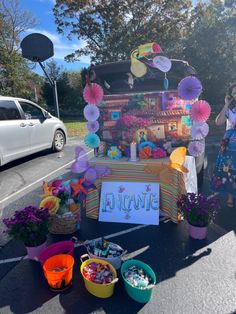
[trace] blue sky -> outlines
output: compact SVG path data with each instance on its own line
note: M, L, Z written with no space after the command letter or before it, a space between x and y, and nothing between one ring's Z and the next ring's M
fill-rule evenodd
M21 0L21 4L23 9L29 11L31 15L35 17L37 21L37 25L33 28L28 30L27 32L23 34L22 38L29 34L34 33L41 33L45 35L50 38L54 45L54 58L57 63L62 66L66 70L72 70L77 71L84 66L88 66L90 61L89 57L81 57L80 61L77 61L73 63L69 63L64 61L64 57L72 52L77 49L84 45L84 41L80 41L75 38L70 41L64 36L58 34L56 30L56 26L54 22L54 16L52 12L55 2L54 0ZM39 74L43 74L41 69L38 65L35 71Z
M37 21L37 25L32 29L28 29L27 33L23 34L22 38L31 33L41 33L45 35L51 39L54 45L54 58L57 63L62 66L66 70L70 71L71 70L78 71L81 67L88 66L90 61L89 57L84 56L80 58L80 60L73 63L69 63L64 61L64 57L85 44L84 42L74 38L70 41L64 36L58 34L56 30L56 26L54 20L54 16L52 12L55 2L55 0L21 0L22 8L25 10L29 11L31 15L35 17ZM42 75L43 73L40 67L38 65L34 71ZM198 0L193 0L194 5Z

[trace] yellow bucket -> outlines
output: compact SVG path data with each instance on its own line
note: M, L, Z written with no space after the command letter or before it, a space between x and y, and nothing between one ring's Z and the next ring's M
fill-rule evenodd
M86 289L93 295L100 298L107 298L112 296L113 295L115 283L118 282L117 273L114 267L109 263L103 260L95 258L89 258L89 254L83 254L80 259L82 263L80 269L81 273L83 277ZM83 274L83 268L89 264L93 263L92 262L100 263L104 265L108 264L114 276L114 278L112 282L107 284L100 284L94 283L87 279ZM88 259L84 261L83 258L87 257Z

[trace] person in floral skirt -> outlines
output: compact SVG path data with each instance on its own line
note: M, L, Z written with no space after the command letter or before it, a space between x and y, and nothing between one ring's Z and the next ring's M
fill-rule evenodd
M227 194L227 207L234 207L234 199L236 199L236 83L235 83L229 87L227 95L225 98L225 104L220 112L216 118L216 125L223 125L226 121L226 131L224 136L221 142L219 153L217 158L215 167L211 182L211 189L216 193Z

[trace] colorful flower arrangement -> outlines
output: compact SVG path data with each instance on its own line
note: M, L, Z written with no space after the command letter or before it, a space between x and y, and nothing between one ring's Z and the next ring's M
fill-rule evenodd
M16 210L13 216L10 218L3 219L3 222L7 228L6 232L10 235L16 239L22 241L25 245L29 247L33 247L38 246L45 242L48 231L48 226L50 214L48 208L41 209L35 206L29 206L22 209Z
M218 199L214 198L211 198L201 194L189 193L182 195L177 202L177 205L181 212L183 216L191 225L199 227L203 227L207 226L210 222L212 222L218 209L220 208L220 204Z
M167 157L167 152L165 148L164 147L164 142L161 146L163 147L157 147L151 142L148 141L140 143L138 148L139 150L139 157L142 159L154 158L155 159L163 158Z
M50 216L52 216L56 214L62 216L71 216L80 209L80 203L84 200L87 194L87 189L84 183L85 179L83 178L72 180L67 181L61 178L59 178L54 180L50 183L44 181L43 186L44 194L42 195L43 199L40 204L40 208L48 208Z

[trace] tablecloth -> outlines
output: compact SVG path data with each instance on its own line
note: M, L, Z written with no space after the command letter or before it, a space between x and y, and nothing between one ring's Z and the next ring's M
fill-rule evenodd
M100 158L94 157L88 162L91 166L96 164L101 165L105 165L111 168L112 171L110 175L106 176L101 179L95 181L96 189L90 189L86 198L86 216L89 218L98 219L100 196L101 185L103 181L135 182L158 182L157 176L151 173L147 173L143 170L147 164L157 162L168 164L169 162L169 158L141 160L136 162L129 162L126 157L118 160L112 160L107 157ZM174 169L172 171L172 179L169 184L160 182L160 212L165 214L167 216L174 222L180 222L181 216L177 207L176 202L181 195L187 192L197 192L197 179L195 163L195 159L191 156L186 156L186 160L184 165L189 171L188 173L183 175L182 173Z

